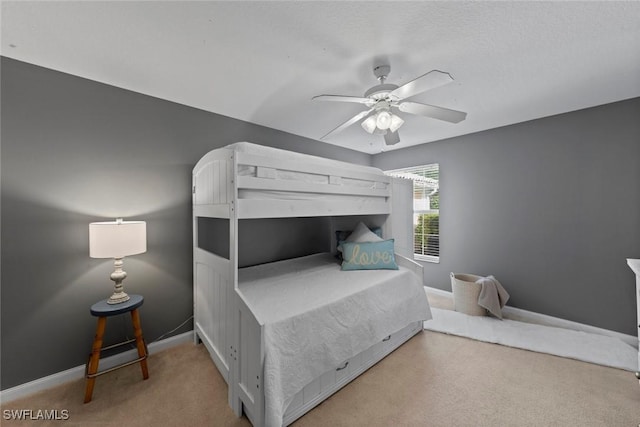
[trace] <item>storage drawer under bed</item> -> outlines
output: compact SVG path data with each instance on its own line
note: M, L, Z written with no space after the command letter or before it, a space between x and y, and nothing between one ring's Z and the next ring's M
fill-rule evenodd
M349 359L334 369L325 373L312 381L294 396L293 400L285 412L283 425L288 425L317 405L361 374L386 356L422 329L423 322L419 321L411 324L391 335L367 349Z

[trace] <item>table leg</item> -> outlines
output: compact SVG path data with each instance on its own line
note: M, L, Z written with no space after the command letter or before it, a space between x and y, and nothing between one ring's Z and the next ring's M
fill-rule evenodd
M93 343L91 356L88 365L88 369L87 373L90 375L97 373L99 364L100 355L106 323L106 317L99 317L98 319L96 332ZM87 381L85 393L84 403L87 403L91 401L95 382L95 377L88 377Z
M146 357L147 353L143 338L138 309L134 309L131 313L132 321L134 327L134 331L136 342L137 349L139 358L145 357L140 363L143 376L145 380L149 377Z

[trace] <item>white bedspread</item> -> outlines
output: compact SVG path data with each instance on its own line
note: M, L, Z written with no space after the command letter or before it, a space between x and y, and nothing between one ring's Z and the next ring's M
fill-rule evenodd
M263 327L265 355L264 366L265 418L266 426L280 426L286 409L297 392L316 377L338 366L344 361L366 349L410 323L431 318L431 312L421 279L404 267L397 270L341 271L339 264L332 254L317 254L310 256L247 268L239 270L239 291Z

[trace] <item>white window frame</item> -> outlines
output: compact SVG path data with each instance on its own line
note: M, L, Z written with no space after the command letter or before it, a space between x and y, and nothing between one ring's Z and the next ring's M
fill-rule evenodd
M431 195L440 193L439 176L439 164L433 163L412 167L385 171L386 174L393 176L412 180L414 187L414 198L415 197L417 185L425 185L432 188ZM439 263L440 259L440 247L439 243L441 234L439 224L438 227L438 256L415 253L415 229L417 225L416 219L419 215L426 214L437 214L440 218L439 207L438 203L438 209L429 209L420 208L417 202L424 199L414 199L412 205L414 220L413 226L414 234L414 259L418 261L422 261L434 263ZM425 175L432 174L435 169L438 175L437 179L426 178Z

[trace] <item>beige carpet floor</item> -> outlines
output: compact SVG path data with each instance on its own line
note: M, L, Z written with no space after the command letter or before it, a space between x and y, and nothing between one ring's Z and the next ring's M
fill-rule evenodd
M638 426L640 422L640 386L632 373L625 371L528 351L432 332L424 331L296 422L294 426L497 426ZM250 426L246 418L236 418L227 404L227 387L202 345L185 344L153 355L149 359L150 379L142 381L139 366L134 365L97 378L92 402L83 405L84 381L79 380L2 405L2 426L112 426L116 427L171 426ZM67 410L70 418L65 421L18 421L5 419L6 410ZM433 305L442 307L448 303L429 296Z

